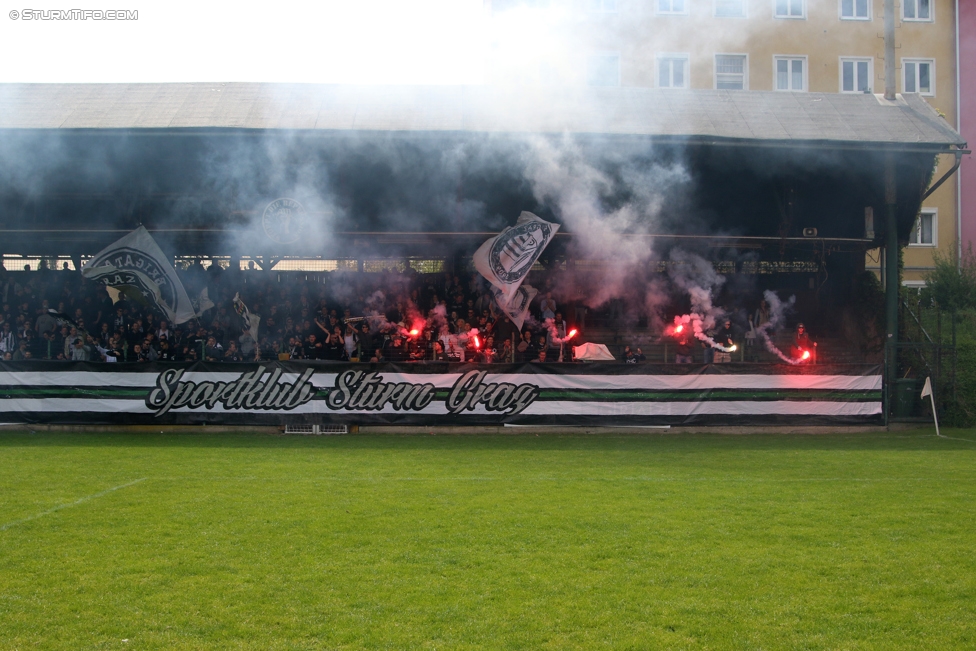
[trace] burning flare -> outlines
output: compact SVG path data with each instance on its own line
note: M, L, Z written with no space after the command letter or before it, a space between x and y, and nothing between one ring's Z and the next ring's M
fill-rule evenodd
M719 344L706 334L705 330L706 326L706 319L714 323L713 317L706 317L693 312L685 315L677 315L674 319L674 325L671 331L673 336L682 332L685 325L691 325L694 337L714 348L726 352L732 352L735 347L727 348Z

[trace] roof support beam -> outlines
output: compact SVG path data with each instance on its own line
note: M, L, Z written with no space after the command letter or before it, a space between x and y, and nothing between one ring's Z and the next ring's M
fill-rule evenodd
M926 190L921 197L922 202L934 192L959 169L963 155L971 153L969 150L957 150L952 152L955 156L955 162L952 168L935 183Z

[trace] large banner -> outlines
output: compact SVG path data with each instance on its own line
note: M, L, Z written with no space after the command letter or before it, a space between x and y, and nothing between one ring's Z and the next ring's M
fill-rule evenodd
M0 363L0 423L122 424L205 423L218 424L367 423L457 425L540 424L565 425L652 425L706 423L734 425L765 422L848 423L882 420L882 377L880 365L788 366L745 364L701 365L671 365L607 363L484 365L450 363L372 364L281 362L254 363L128 364L31 361Z

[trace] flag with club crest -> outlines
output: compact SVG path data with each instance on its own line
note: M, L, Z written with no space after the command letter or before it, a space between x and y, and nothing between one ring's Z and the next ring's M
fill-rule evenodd
M499 305L510 304L514 298L520 286L543 251L558 231L560 225L544 221L531 212L523 211L519 217L514 227L508 227L496 236L489 239L475 252L473 260L478 271L505 297L505 301L499 300Z
M84 277L104 284L122 292L137 302L159 308L169 322L178 324L183 323L199 315L171 263L145 228L141 226L139 228L106 247L85 264L81 272Z
M521 330L525 319L529 311L529 307L531 302L537 294L537 290L531 286L523 284L516 291L512 297L507 297L497 288L492 285L491 289L500 309L506 314L519 330Z

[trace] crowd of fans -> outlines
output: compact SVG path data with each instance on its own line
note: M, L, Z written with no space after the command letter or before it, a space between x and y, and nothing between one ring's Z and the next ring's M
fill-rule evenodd
M572 347L567 341L568 324L551 293L544 291L533 305L533 313L521 331L498 308L486 284L478 274L421 274L411 271L374 273L334 272L319 280L308 280L297 274L228 270L197 265L179 273L191 296L205 286L214 306L195 319L181 324L169 323L157 309L126 298L124 294L112 296L106 286L83 279L79 272L47 270L0 273L0 350L5 360L41 359L114 362L307 360L362 361L472 361L477 362L570 361ZM252 315L260 316L256 341L233 303L237 293Z

